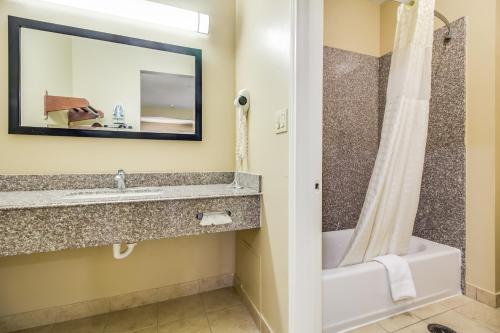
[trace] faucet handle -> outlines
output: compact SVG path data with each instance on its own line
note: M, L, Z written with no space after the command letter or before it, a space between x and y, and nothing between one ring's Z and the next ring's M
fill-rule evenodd
M121 169L117 171L117 173L114 178L118 189L121 190L125 190L126 186L125 174L124 170Z

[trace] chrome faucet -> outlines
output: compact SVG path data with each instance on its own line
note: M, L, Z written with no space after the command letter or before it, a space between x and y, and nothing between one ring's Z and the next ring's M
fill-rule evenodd
M124 170L120 169L115 176L114 181L115 179L116 186L118 190L123 191L126 189L126 178Z

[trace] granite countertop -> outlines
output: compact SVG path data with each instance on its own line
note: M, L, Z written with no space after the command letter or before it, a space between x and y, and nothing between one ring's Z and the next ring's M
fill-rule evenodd
M132 187L122 191L110 188L92 189L56 190L38 191L22 191L0 192L0 210L26 209L48 207L60 207L115 203L138 202L147 202L173 200L181 200L215 198L253 196L260 196L260 191L250 188L235 189L228 184L208 184L206 185L164 186L156 187Z

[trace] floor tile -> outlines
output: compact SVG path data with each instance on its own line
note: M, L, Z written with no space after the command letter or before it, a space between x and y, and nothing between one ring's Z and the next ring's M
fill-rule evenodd
M53 333L98 333L102 333L104 329L106 322L107 317L105 316L98 316L76 320L55 324L50 332Z
M158 319L158 323L161 324L167 323L187 318L191 318L200 316L204 314L204 310L202 301L200 295L194 295L192 296L184 297L167 301L159 304Z
M470 298L474 300L478 299L477 298L477 288L466 283L465 290L465 295Z
M212 332L213 333L259 333L259 331L247 309L243 305L240 305L218 311L208 313L208 318Z
M15 333L50 333L52 328L52 325L47 325L49 326L38 327L22 330L14 332Z
M138 330L136 331L130 332L133 333L157 333L158 331L156 326L154 326L147 328Z
M144 328L148 328L152 326L156 327L157 323L158 305L156 304L116 312L109 314L107 323L105 328L104 333L122 333L139 330Z
M427 326L429 324L422 322L418 322L420 323L417 323L407 327L400 330L396 331L396 333L429 333Z
M54 308L48 308L46 309L38 310L7 316L0 317L0 332L7 332L20 331L29 328L45 326L50 326L55 322L58 309Z
M454 309L469 303L473 301L472 299L466 296L462 295L457 295L459 296L452 297L440 302L440 304L450 309Z
M381 321L377 323L379 325L387 331L390 332L394 332L398 330L406 327L416 323L420 321L420 319L414 315L410 313L404 313Z
M438 303L433 303L435 304L430 304L420 308L411 311L411 313L421 319L426 319L437 315L444 312L449 311L449 309L443 305Z
M458 333L491 333L495 332L491 330L475 321L470 319L459 313L454 310L433 317L426 320L427 323L434 323L443 325L448 327L454 330Z
M350 333L386 333L386 331L378 325L376 324L373 324L349 331L347 332Z
M109 304L110 312L113 312L133 308L153 304L158 302L158 289L148 289L150 290L145 290L131 293L123 295L114 296L109 299Z
M497 303L496 295L486 291L479 289L477 289L477 291L476 300L481 303L485 304L496 309Z
M57 313L55 322L64 322L106 314L110 312L109 299L106 298L79 303L68 305L64 305L59 307Z
M209 292L202 294L202 298L205 308L207 312L215 311L219 310L233 306L242 304L239 296L234 288L224 288L226 289L221 289Z
M456 308L455 311L464 316L468 318L476 321L488 327L495 332L500 333L500 309L496 309L480 303L475 301L473 301L463 306Z
M161 302L173 299L192 295L199 294L199 285L198 281L193 281L185 283L164 287L158 289L158 302Z
M158 333L212 333L209 325L208 320L205 315L204 315L193 318L183 319L174 322L166 323L168 324L159 325Z
M229 288L233 286L234 284L234 274L228 274L226 275L213 277L202 279L200 281L200 291L202 292L206 292L218 289L225 288Z

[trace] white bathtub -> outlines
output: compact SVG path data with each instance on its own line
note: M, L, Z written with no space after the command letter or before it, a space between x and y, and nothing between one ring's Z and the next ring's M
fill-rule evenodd
M417 293L417 298L396 303L392 302L386 270L380 263L372 262L340 268L335 268L339 262L353 234L353 230L331 232L323 233L323 333L336 333L367 324L371 322L449 297L460 294L461 264L461 255L460 250L419 238L413 237L410 244L409 254L405 257L409 263L415 282Z

